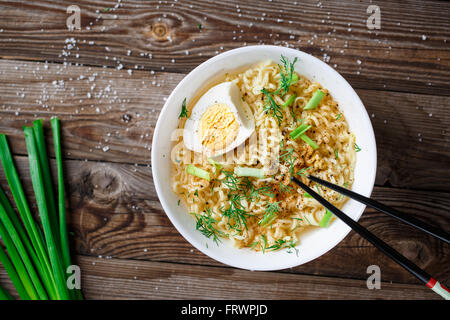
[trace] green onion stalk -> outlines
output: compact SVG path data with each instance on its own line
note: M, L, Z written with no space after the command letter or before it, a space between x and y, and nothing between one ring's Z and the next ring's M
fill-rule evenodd
M1 286L0 287L0 300L14 300L13 296L11 296L11 294L5 289Z
M58 118L52 118L51 121L52 132L53 136L55 153L57 168L58 194L59 225L59 238L61 242L62 257L65 271L71 265L72 265L71 261L69 243L66 218L65 195L64 178L62 162L62 151L61 144L60 127L60 123ZM82 299L81 290L75 289L74 291L70 291L72 298L78 299Z
M66 269L71 265L67 228L60 132L59 120L55 118L51 120L55 150L58 184L58 199L57 203L54 193L42 121L38 120L33 122L33 127L25 127L24 131L30 169L30 174L35 197L39 213L40 224L35 221L28 204L13 159L5 134L0 134L0 158L11 193L17 208L17 215L4 192L0 187L0 235L6 248L6 252L0 246L0 261L3 265L17 291L18 295L22 300L71 299L82 299L81 290L68 290ZM13 297L0 287L0 299Z

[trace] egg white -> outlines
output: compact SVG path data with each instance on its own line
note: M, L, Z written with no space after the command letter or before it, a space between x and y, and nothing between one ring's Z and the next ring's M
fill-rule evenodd
M200 153L205 153L207 156L214 157L221 155L230 151L242 144L255 130L255 122L253 114L247 103L243 101L241 92L237 85L232 82L223 82L211 88L201 97L193 108L189 119L186 121L183 132L183 141L187 149ZM221 150L217 150L213 152L209 149L202 145L199 133L199 128L200 120L204 112L210 107L218 103L227 105L233 113L239 125L239 131L234 141Z

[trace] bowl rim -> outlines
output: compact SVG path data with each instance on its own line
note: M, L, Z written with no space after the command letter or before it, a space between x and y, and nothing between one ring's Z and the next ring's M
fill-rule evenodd
M334 248L349 234L352 229L345 224L345 231L343 232L330 243L327 249L299 263L280 263L276 268L270 267L259 266L255 268L248 268L248 266L237 261L230 262L212 250L207 250L194 239L190 235L186 228L179 224L173 215L165 198L162 188L160 176L154 165L157 155L154 147L156 139L163 126L162 120L168 111L170 102L177 91L184 86L191 76L219 60L223 59L238 52L243 53L247 51L260 50L270 50L289 51L293 55L306 55L317 63L321 64L323 68L328 69L335 75L337 80L341 82L352 94L352 99L362 107L361 114L365 121L368 125L367 130L370 142L373 147L372 154L372 161L373 167L370 168L373 174L368 182L368 190L367 197L370 197L374 187L377 167L377 150L374 130L365 106L356 92L343 76L326 63L310 54L300 50L281 46L271 45L253 45L232 49L219 54L203 62L188 73L176 86L166 100L157 120L152 139L151 163L153 180L158 197L166 215L177 230L189 243L201 252L211 258L228 266L255 271L272 271L292 268L309 262L318 258ZM354 216L354 220L358 221L365 210L366 206L362 205L360 210Z

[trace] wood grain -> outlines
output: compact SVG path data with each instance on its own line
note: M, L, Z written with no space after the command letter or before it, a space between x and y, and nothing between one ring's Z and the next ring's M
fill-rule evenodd
M220 4L210 0L157 1L61 0L0 0L0 131L7 134L30 202L34 203L22 127L39 118L47 120L54 115L62 119L64 154L72 251L82 269L84 293L89 299L267 299L435 299L439 297L353 232L331 251L316 260L298 267L277 272L250 272L227 267L206 256L186 242L172 225L159 203L153 183L150 162L151 145L154 127L166 98L185 75L200 63L219 53L242 46L268 44L287 46L307 52L325 61L343 75L357 91L367 109L376 135L378 156L376 184L372 197L400 210L449 231L450 181L450 92L448 84L450 77L450 3L439 1L321 1L227 1ZM448 287L450 283L450 246L368 208L360 220L361 224L413 261ZM382 290L366 289L367 267L375 264L381 266ZM366 28L367 6L377 4L381 10L381 29L371 31ZM76 4L81 8L81 30L68 31L66 7ZM4 270L0 265L0 283L12 288ZM0 169L0 185L7 189L4 171Z
M165 99L184 76L183 74L160 73L150 74L144 71L134 71L131 76L124 70L107 69L91 67L62 66L57 64L3 60L0 64L0 131L7 134L15 154L26 154L22 128L36 118L48 119L57 115L63 122L63 137L65 156L70 159L84 159L125 163L149 164L153 131ZM361 89L357 91L369 113L376 136L378 151L378 169L376 181L378 185L447 191L450 184L450 128L449 97Z
M220 267L192 266L187 267L179 264L115 259L101 259L83 256L77 256L76 260L82 271L82 288L86 299L160 299L164 300L179 299L231 299L235 300L248 299L317 299L321 300L334 299L399 299L403 300L428 299L439 299L439 297L424 285L417 285L382 282L380 290L368 290L365 280L344 279L293 274L268 272L256 272ZM8 289L13 292L12 286L4 270L0 270L0 282Z
M110 163L75 161L65 161L68 191L70 200L70 226L74 236L73 246L76 253L107 258L134 259L215 266L223 265L207 257L184 240L167 218L157 198L150 167ZM366 270L369 265L376 264L382 267L382 280L400 283L419 283L416 279L393 262L352 231L336 248L313 262L284 272L324 275L338 277L363 279L367 277ZM443 283L449 283L450 268L447 263L450 256L450 246L368 208L360 220L363 225L437 278ZM448 193L430 192L419 192L377 187L373 194L373 198L449 231L450 219L448 212L450 197ZM27 193L32 200L32 192L26 157L15 157ZM2 171L0 179L5 190L7 189Z
M168 1L156 2L124 1L115 9L115 2L86 0L78 1L45 0L37 2L0 1L0 58L76 63L88 65L115 67L122 65L125 69L136 67L151 70L186 73L202 62L218 53L241 46L257 44L270 44L288 46L302 50L327 61L346 77L355 88L375 89L445 95L450 95L448 84L450 73L449 27L450 3L436 1L401 1L376 1L381 11L381 30L369 30L366 25L368 6L373 3L369 1L328 1L319 3L313 0L296 2L288 1L225 1L219 6L213 1ZM81 10L81 31L68 31L66 24L68 5L77 4ZM70 49L66 39L74 38L76 44Z

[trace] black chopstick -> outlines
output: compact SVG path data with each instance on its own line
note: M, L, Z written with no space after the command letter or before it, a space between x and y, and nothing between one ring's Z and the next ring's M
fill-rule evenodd
M450 292L437 281L423 270L402 255L397 251L362 226L326 200L306 185L293 176L291 179L306 192L351 228L361 236L371 243L385 254L423 282L431 289L446 299L450 299Z
M442 230L435 227L429 225L409 215L403 213L393 208L387 206L379 202L361 195L342 187L336 185L311 175L308 175L307 178L322 185L339 193L362 203L366 205L382 212L398 220L416 228L425 232L447 243L450 243L450 235L446 232Z

